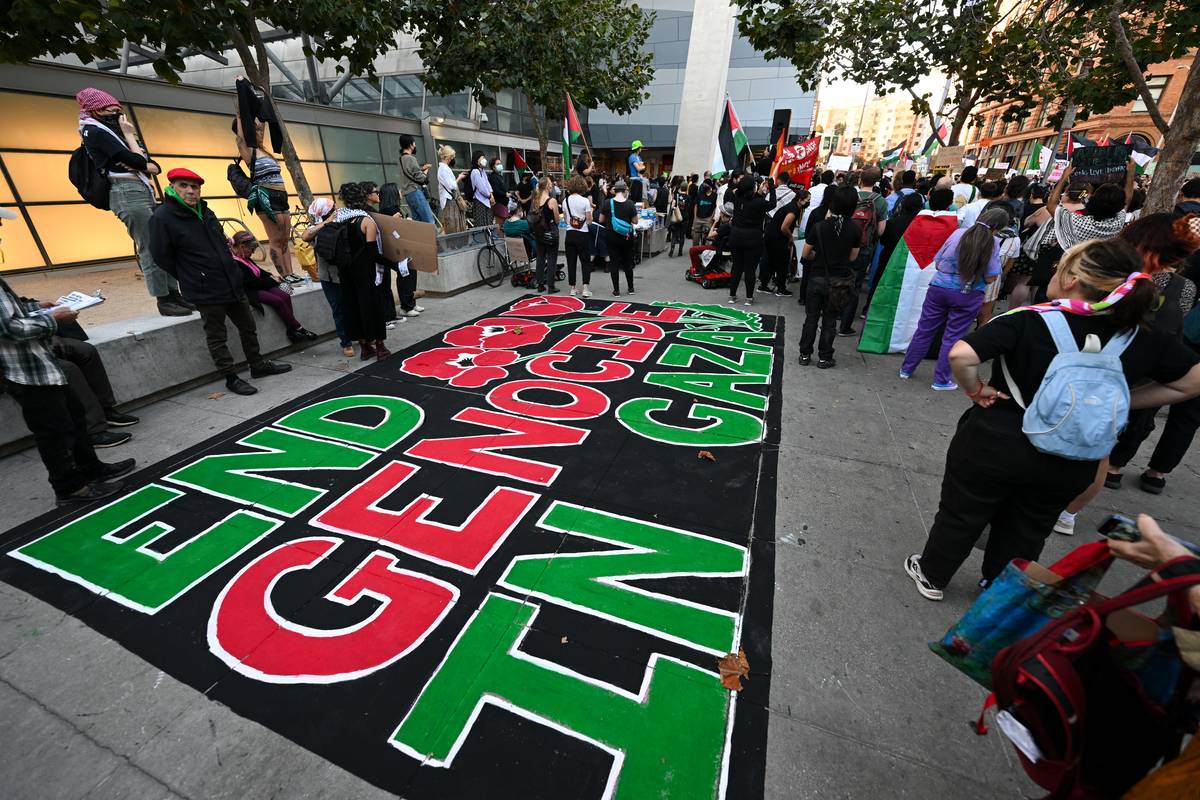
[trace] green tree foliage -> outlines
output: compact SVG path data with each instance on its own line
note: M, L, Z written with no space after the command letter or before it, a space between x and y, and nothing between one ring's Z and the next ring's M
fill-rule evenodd
M991 43L986 100L1012 103L1003 112L1006 119L1022 119L1034 113L1043 100L1051 105L1050 124L1059 125L1067 98L1074 100L1079 119L1107 112L1141 97L1164 140L1146 205L1148 211L1168 210L1200 140L1200 51L1193 52L1200 44L1200 5L1191 0L1039 0L1020 9ZM1151 66L1174 58L1190 58L1190 74L1171 73L1171 81L1185 81L1173 120L1168 121L1147 87L1146 79L1153 73Z
M914 112L927 116L931 131L936 129L935 117L943 112L927 93L918 95L912 88L933 72L940 71L950 78L952 91L947 100L956 109L950 126L949 143L955 145L984 89L979 78L985 67L984 44L998 19L997 0L980 0L964 3L951 0L878 0L853 6L834 0L782 0L768 4L752 0L736 0L739 32L769 59L781 58L793 63L800 85L812 90L826 77L835 75L873 86L883 95L900 89L912 95Z
M628 114L650 96L646 89L653 77L652 54L638 48L655 16L618 0L480 0L408 0L404 21L419 43L419 54L425 66L424 84L433 92L446 95L469 89L481 103L489 103L500 88L521 87L532 106L544 108L553 119L560 116L565 94L569 92L577 109L604 106L619 114ZM547 132L534 108L530 108L544 164L548 142Z

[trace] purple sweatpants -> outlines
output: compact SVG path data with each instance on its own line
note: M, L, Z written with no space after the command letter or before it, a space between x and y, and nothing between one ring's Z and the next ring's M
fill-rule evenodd
M968 332L971 324L976 318L983 301L984 293L980 291L965 293L958 290L934 286L930 286L925 298L918 326L906 351L901 371L912 375L929 349L934 335L943 322L945 326L935 370L934 382L947 385L953 380L948 361L949 350Z
M258 300L263 304L271 307L284 323L286 328L290 331L302 327L294 315L290 296L279 287L269 289L260 289L255 291Z

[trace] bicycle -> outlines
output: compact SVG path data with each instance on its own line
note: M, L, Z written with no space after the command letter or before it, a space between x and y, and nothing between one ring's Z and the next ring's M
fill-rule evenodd
M500 286L505 276L529 267L529 258L518 260L509 251L507 237L498 237L494 229L489 227L486 232L487 241L477 254L477 269L483 282L493 288Z
M289 241L294 245L302 241L301 236L304 231L311 225L310 220L307 210L298 206L290 211L290 218L291 222L289 236Z

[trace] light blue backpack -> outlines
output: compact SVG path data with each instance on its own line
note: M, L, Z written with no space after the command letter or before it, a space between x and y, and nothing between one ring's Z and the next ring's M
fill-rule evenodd
M1082 352L1078 347L1062 311L1049 311L1038 313L1048 326L1058 350L1031 402L1026 404L1002 357L1001 366L1012 397L1025 411L1022 430L1037 450L1068 459L1086 461L1100 460L1110 453L1127 422L1130 408L1130 394L1119 358L1136 334L1136 328L1114 336L1102 349L1095 334L1089 334Z

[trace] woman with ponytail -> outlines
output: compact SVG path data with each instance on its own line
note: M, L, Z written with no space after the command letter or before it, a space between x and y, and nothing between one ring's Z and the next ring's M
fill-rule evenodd
M949 362L950 350L967 332L983 304L986 287L997 280L1001 273L1000 251L1001 243L995 232L1010 225L1011 214L1005 208L994 208L981 213L974 224L954 231L934 256L935 273L925 298L919 323L908 347L900 372L900 378L909 379L928 351L938 329L945 325L932 388L941 391L953 391L959 387L952 380Z
M1060 511L1092 482L1101 461L1071 459L1037 450L1023 431L1024 409L1011 398L1010 378L1025 399L1034 397L1058 351L1045 315L1061 313L1078 347L1090 351L1121 333L1134 335L1119 357L1125 380L1131 387L1131 410L1177 403L1200 394L1200 366L1196 355L1172 336L1143 328L1141 322L1158 297L1151 278L1141 271L1142 257L1130 244L1118 239L1084 241L1065 252L1048 287L1049 302L1007 312L965 337L951 349L950 361L954 376L973 404L961 419L948 451L939 508L922 553L910 556L903 565L922 596L937 601L985 528L991 528L983 559L981 587L989 584L1013 558L1037 560ZM990 385L979 378L979 365L1003 357L1003 364L993 365Z

